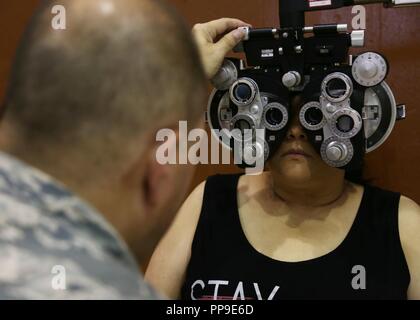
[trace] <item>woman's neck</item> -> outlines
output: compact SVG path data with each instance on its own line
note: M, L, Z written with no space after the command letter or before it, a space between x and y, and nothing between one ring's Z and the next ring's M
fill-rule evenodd
M270 174L268 177L268 182L270 185L273 192L273 196L278 198L291 207L310 208L316 208L329 206L337 203L345 193L347 184L343 176L339 175L333 176L320 180L313 179L310 181L303 183L293 183L283 178Z

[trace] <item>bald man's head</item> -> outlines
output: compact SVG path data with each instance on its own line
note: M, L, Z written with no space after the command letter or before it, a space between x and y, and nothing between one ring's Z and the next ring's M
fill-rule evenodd
M13 123L24 142L31 142L25 148L32 146L37 150L47 147L87 148L93 154L95 150L112 155L124 143L128 144L152 127L163 126L172 119L197 120L202 110L201 106L205 95L205 78L189 31L179 17L165 4L158 0L63 0L59 1L45 1L35 15L25 34L15 62L5 104L7 121ZM56 3L66 7L67 25L66 30L54 30L51 26L52 15L51 10Z

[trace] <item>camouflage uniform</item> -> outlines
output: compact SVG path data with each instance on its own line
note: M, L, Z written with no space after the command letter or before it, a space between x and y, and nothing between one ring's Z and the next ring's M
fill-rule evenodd
M70 192L59 183L43 173L5 154L0 152L0 299L154 299L159 297L143 282L136 263L126 246L116 233L97 211Z

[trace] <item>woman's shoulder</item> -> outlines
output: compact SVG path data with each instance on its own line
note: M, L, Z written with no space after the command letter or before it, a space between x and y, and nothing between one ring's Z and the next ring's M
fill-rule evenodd
M400 209L402 208L403 210L411 212L417 212L419 215L420 213L420 209L419 205L415 201L408 197L403 195L401 195L400 200Z
M399 234L402 246L409 269L411 280L408 292L408 297L411 299L420 299L420 221L420 207L415 201L405 196L401 196L399 206Z
M408 234L416 234L418 240L418 244L420 244L420 208L418 204L413 200L408 197L401 195L399 205L399 212L400 228L404 229Z

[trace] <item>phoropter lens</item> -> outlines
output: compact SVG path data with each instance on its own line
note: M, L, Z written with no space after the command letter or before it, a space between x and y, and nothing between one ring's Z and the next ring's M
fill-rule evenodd
M341 132L346 133L351 131L354 127L354 121L351 116L346 115L342 115L344 116L340 116L337 120L337 127Z
M248 129L248 130L251 129L251 126L249 122L245 120L241 119L237 121L236 121L233 128L241 130L241 132Z
M235 87L234 92L235 99L241 102L246 102L252 98L252 90L248 84L244 83L240 83Z
M322 111L318 108L312 107L307 110L304 115L306 122L312 126L316 126L316 125L320 124L323 119L323 115Z
M288 121L288 112L285 106L278 102L271 102L264 107L262 119L265 128L272 131L278 131L283 129L287 125Z
M283 119L283 114L281 110L277 108L271 108L267 110L266 115L265 113L267 123L268 123L273 126L277 126L282 123Z
M338 99L342 97L346 94L347 90L347 86L345 82L342 79L338 78L334 78L330 80L329 80L326 86L326 92L331 98Z

